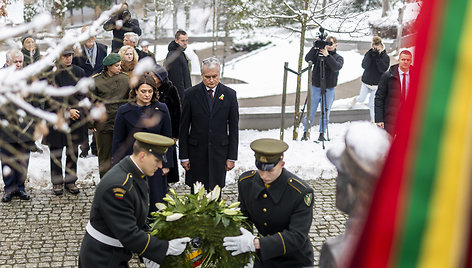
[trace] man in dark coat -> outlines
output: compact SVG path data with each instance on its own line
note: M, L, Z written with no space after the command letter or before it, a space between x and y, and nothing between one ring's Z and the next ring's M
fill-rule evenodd
M191 70L189 65L190 61L184 52L187 47L188 43L188 36L186 32L182 30L176 32L174 41L171 42L168 46L168 53L165 60L165 66L168 71L169 79L174 85L178 90L180 99L183 101L185 94L185 90L192 87L191 80Z
M329 124L330 112L332 104L335 98L335 87L337 84L339 72L343 65L344 61L343 57L337 53L336 49L337 47L337 39L332 36L328 36L325 41L332 42L328 44L323 48L319 48L314 45L310 50L305 57L306 62L312 61L313 63L312 85L311 94L311 111L310 120L312 124L319 104L323 110L321 111L319 133L318 141L325 141L324 131L326 133L327 125ZM321 92L321 76L322 64L324 64L325 85L326 92ZM307 120L305 119L303 140L307 140Z
M0 158L3 176L4 186L4 194L1 200L3 202L10 202L15 194L23 200L29 200L30 196L25 190L25 183L28 166L30 150L35 148L33 136L34 126L34 121L30 118L20 118L19 113L13 112L18 108L11 104L7 104L0 107L0 121L7 120L10 125L0 127ZM15 49L7 52L6 57L6 68L10 66L16 66L16 70L22 69L24 57L22 52Z
M150 57L150 55L141 50L136 47L138 42L139 42L139 37L136 33L132 32L128 32L124 34L123 45L127 45L133 47L138 55L138 59L139 61L146 57ZM154 61L156 60L153 57Z
M238 190L241 211L256 227L261 236L257 237L245 229L241 228L242 235L233 237L225 237L223 246L234 255L252 251L257 253L254 267L265 267L269 268L286 267L314 267L314 255L309 233L313 217L313 189L304 181L284 168L283 152L287 150L288 146L285 142L274 139L259 139L251 143L250 147L255 153L257 171L253 170L244 173L239 177Z
M123 40L125 32L134 32L138 35L141 35L142 32L137 19L132 19L130 11L129 11L127 3L123 3L122 7L119 13L106 22L103 26L104 30L109 31L113 31L112 52L117 52L123 45ZM117 24L118 19L122 21L122 26Z
M80 67L84 70L87 77L90 77L95 74L100 73L103 69L103 65L102 61L107 55L107 46L96 41L96 36L92 36L82 44L82 50L83 50L81 55L76 55L73 59L73 64L74 64ZM87 29L85 25L81 32L83 32Z
M95 88L90 91L93 102L100 102L104 104L106 109L106 119L94 123L98 155L99 169L101 178L111 167L112 143L113 132L114 126L114 122L118 108L123 104L128 103L129 85L129 78L127 74L121 72L121 58L119 54L115 53L110 53L103 61L104 69L101 73L94 76L95 84Z
M202 78L203 82L187 90L183 103L180 131L179 146L179 156L181 164L186 171L185 183L192 188L193 183L197 181L202 182L207 190L212 190L217 184L221 187L225 186L226 171L233 169L238 153L238 124L239 118L237 97L235 91L219 82L220 74L220 62L215 58L203 59L202 72Z
M140 132L134 134L136 141L133 147L133 154L124 158L107 173L98 184L91 207L90 219L86 227L86 233L82 241L79 258L79 268L86 268L115 267L113 268L127 267L133 252L144 258L146 264L154 262L154 266L146 267L158 267L156 263L162 263L166 255L179 255L186 249L186 243L190 241L189 237L175 239L168 241L160 240L146 232L148 229L146 225L149 206L149 197L148 176L152 176L158 168L162 168L163 156L169 147L174 144L172 139L156 134Z
M399 56L399 64L391 66L389 70L383 74L380 80L378 89L375 98L375 121L378 126L385 129L389 134L394 135L394 125L396 121L397 112L406 99L410 81L410 72L412 61L412 56L411 52L407 50L403 50Z
M75 184L77 177L77 165L78 147L87 137L87 126L85 120L85 110L78 107L78 103L86 96L76 92L73 96L53 97L46 105L46 109L54 112L58 112L65 108L61 105L67 105L66 107L70 121L71 132L69 141L68 134L52 127L51 126L49 134L45 138L45 142L49 147L50 151L51 181L53 185L54 194L59 195L63 194L63 187L70 192L74 194L78 194L79 190ZM54 78L55 85L58 87L71 86L75 86L80 79L85 76L84 70L76 65L72 64L73 50L65 50L62 54ZM63 178L62 171L62 153L64 145L66 148L66 167L65 178Z

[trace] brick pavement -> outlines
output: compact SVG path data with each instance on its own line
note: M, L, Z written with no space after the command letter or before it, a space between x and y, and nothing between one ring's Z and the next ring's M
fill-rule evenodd
M0 229L0 267L4 268L37 267L77 267L77 261L81 242L89 216L90 206L93 198L94 188L82 189L81 194L74 196L66 192L61 196L54 196L51 190L31 191L32 201L20 201L16 196L10 203L0 203L0 221L3 225ZM310 235L315 251L315 265L319 261L319 252L324 241L328 237L333 237L343 232L346 216L342 213L335 209L335 179L317 179L308 181L315 191L314 220L310 231ZM223 188L223 198L229 201L235 201L237 197L237 186L233 184ZM181 185L176 188L179 193L189 193L188 187ZM145 267L139 265L134 257L131 263L131 267Z

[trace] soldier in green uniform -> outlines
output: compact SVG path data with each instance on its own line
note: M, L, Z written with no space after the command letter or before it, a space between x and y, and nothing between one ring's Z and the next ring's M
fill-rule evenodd
M250 146L255 153L257 171L253 170L244 173L239 177L238 188L241 211L257 228L259 236L257 237L245 229L241 228L242 235L233 237L225 237L223 245L228 251L233 251L232 255L237 255L246 252L257 252L255 267L289 267L293 268L308 267L314 267L314 255L312 246L309 236L309 232L313 216L313 189L304 181L284 168L283 153L288 149L288 145L283 141L272 139L260 139L252 142Z
M100 177L102 178L107 171L111 168L112 142L114 123L118 108L122 105L128 102L129 88L129 76L121 71L121 58L119 54L115 53L111 53L102 60L104 67L102 72L93 76L95 83L95 88L90 91L92 99L96 102L100 102L105 104L106 112L106 120L100 120L94 124L98 158Z
M147 176L152 176L158 168L162 168L162 162L166 161L165 154L169 146L175 145L172 139L157 134L138 132L133 135L136 140L133 149L133 154L123 159L105 174L97 187L91 208L90 219L86 227L86 233L82 242L79 258L79 267L83 268L112 267L128 267L128 261L132 258L132 253L136 253L143 258L148 267L158 267L156 263L162 263L166 255L181 255L191 238L180 238L168 241L160 240L146 232L146 223L149 207L149 191Z

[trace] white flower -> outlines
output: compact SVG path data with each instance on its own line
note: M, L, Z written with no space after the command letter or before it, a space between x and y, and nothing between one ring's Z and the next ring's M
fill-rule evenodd
M166 221L171 222L169 221L174 221L178 220L184 216L184 214L180 213L175 213L171 215L166 217Z
M196 181L198 182L195 182L193 186L194 188L194 193L198 193L200 190L200 189L204 188L203 182L202 184L200 181Z
M206 197L208 197L206 198L210 200L208 201L213 201L218 199L220 195L221 191L221 189L217 184L212 191L208 193Z
M227 209L223 210L223 213L227 215L232 216L238 214L238 211L233 209Z
M164 210L168 207L163 203L157 202L159 203L155 203L156 208L160 211Z

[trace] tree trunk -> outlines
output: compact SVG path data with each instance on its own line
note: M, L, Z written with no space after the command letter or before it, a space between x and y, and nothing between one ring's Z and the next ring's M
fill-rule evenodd
M190 6L187 2L184 7L185 15L185 30L189 30L190 26Z
M177 15L178 17L178 0L174 0L173 3L173 33L177 32L178 30Z
M387 16L387 12L390 10L389 1L390 0L382 0L382 13L381 17L385 17Z
M300 24L301 24L301 28L299 48L298 71L297 81L296 92L295 106L294 117L293 140L297 140L298 136L298 128L300 121L300 106L301 84L301 77L302 67L304 55L305 37L307 26L307 14L305 13L301 19ZM308 10L309 0L305 0L305 5L304 10Z

